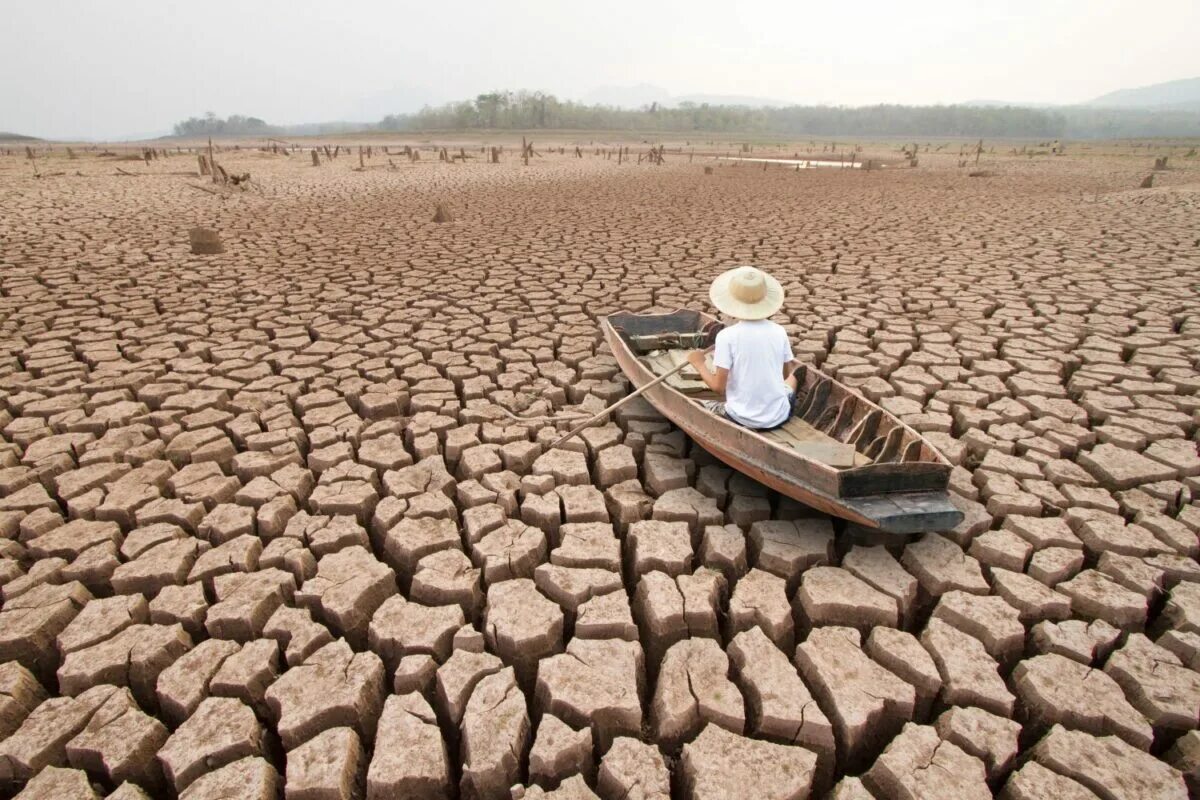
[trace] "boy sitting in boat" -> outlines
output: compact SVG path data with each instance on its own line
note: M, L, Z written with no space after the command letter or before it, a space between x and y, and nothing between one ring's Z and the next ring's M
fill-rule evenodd
M710 289L710 299L720 312L738 321L717 333L713 350L713 372L706 365L706 351L692 351L687 358L702 380L711 390L724 397L724 401L703 401L707 409L749 429L768 430L781 426L790 418L797 387L794 358L786 331L768 318L779 310L784 300L784 292L778 281L763 271L751 266L741 266L725 272L715 279Z

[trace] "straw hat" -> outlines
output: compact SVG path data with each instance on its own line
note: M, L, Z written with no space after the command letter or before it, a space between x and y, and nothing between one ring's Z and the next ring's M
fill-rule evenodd
M740 266L722 273L713 282L710 289L710 298L714 306L725 314L740 320L757 320L769 317L779 310L784 301L784 292L779 282L768 274L752 266Z

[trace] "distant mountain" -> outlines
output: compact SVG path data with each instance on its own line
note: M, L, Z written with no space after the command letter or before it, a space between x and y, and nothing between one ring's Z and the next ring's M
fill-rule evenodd
M780 107L791 105L789 102L760 97L740 95L701 94L673 95L661 87L645 83L629 86L608 86L595 89L585 94L580 100L585 104L606 106L629 109L637 109L657 103L661 107L676 107L683 103L759 107Z
M1032 102L1007 101L980 99L964 101L961 105L979 108L1002 108L1006 107L1021 108L1050 109L1058 107L1057 104Z
M1104 107L1156 109L1167 110L1200 111L1200 77L1177 80L1140 87L1117 90L1091 100L1084 105Z
M671 97L670 93L661 87L643 83L630 86L606 86L595 89L587 93L580 98L581 102L591 105L601 105L622 108L630 108L634 109L657 103L664 105L668 103Z
M130 134L105 140L95 140L99 141L136 142L143 141L154 141L172 137L172 131L168 129L160 129L156 131L144 131ZM81 141L91 141L89 138Z
M673 97L671 105L677 105L683 102L689 102L699 105L705 104L714 105L779 108L796 104L788 102L752 96L712 94L691 94Z
M37 137L30 136L7 132L0 131L0 141L22 142L44 141Z

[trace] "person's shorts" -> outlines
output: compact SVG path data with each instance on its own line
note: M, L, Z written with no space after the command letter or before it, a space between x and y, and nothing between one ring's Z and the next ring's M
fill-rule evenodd
M702 404L706 410L730 420L740 425L742 424L728 414L723 401L709 400L702 400ZM788 392L788 403L789 409L793 407L795 399L795 392ZM787 420L771 428L765 428L761 429L753 428L747 428L751 430L772 430L786 424Z

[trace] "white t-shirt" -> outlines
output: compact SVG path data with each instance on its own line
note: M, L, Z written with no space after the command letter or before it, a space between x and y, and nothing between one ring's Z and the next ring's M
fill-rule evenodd
M729 372L725 396L725 411L732 419L749 428L771 428L783 423L790 414L789 389L783 378L783 365L794 357L787 334L780 325L768 320L739 321L721 331L716 335L713 363L715 368L726 368Z

